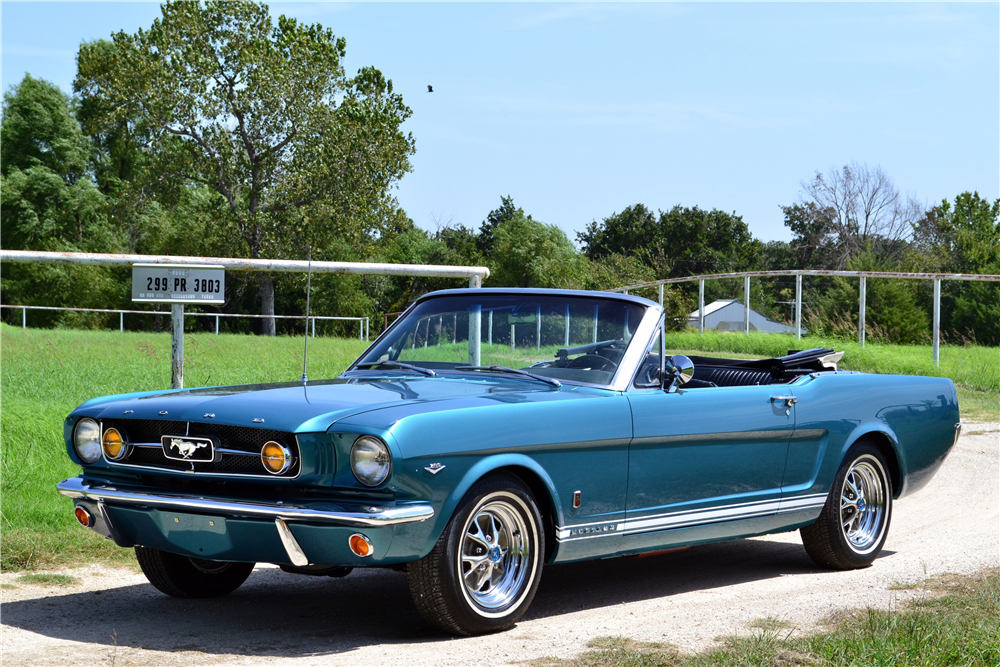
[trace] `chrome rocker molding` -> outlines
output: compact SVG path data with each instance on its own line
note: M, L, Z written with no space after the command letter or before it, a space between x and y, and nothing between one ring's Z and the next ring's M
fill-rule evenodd
M415 522L422 522L434 516L434 510L431 506L422 504L391 506L364 506L355 511L328 505L323 509L293 505L242 502L229 500L217 500L168 494L153 494L120 490L108 485L90 486L78 477L64 480L57 485L59 493L71 498L81 498L114 506L119 505L143 506L240 516L249 516L272 520L324 522L357 527L394 525Z
M639 516L618 520L556 527L556 538L559 543L615 535L633 535L664 530L772 515L798 511L821 509L825 504L829 494L811 494L802 496L763 501L758 501L707 508L691 511Z

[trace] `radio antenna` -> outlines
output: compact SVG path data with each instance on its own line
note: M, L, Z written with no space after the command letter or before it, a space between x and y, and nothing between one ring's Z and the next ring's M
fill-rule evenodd
M307 359L308 351L309 329L310 300L311 288L311 245L308 252L307 293L307 299L305 325L305 337L303 363L303 371L300 382L307 383Z

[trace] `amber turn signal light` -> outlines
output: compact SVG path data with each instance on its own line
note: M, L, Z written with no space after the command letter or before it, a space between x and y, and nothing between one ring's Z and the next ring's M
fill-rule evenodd
M373 552L373 547L371 541L365 536L361 534L352 534L349 539L349 544L353 553L360 557L365 557L370 556Z
M110 460L116 461L124 457L127 452L126 445L120 432L114 428L109 428L105 430L102 444L105 456Z
M93 523L93 517L86 509L81 506L76 506L74 512L76 518L79 523L85 527L91 527Z
M292 464L292 456L290 450L279 443L274 441L269 441L263 447L261 453L261 459L264 467L270 474L280 474L286 472Z

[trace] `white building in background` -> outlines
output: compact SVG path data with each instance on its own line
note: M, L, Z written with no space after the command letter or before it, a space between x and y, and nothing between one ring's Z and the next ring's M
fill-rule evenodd
M744 328L744 305L739 300L717 300L705 306L704 315L704 326L706 330L733 331L743 332ZM772 320L750 308L750 330L768 333L795 333L795 328ZM699 324L699 311L695 310L688 318L687 327L698 329ZM807 330L803 328L801 333L806 334Z

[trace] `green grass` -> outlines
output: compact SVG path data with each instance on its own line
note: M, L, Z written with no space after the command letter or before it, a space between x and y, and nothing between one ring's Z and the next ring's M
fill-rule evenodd
M80 471L65 454L62 430L63 418L79 404L95 396L134 391L161 389L169 387L170 335L165 334L23 329L0 324L0 400L0 489L3 493L0 508L0 569L5 571L29 569L94 560L135 565L131 553L76 525L69 501L55 492L55 483ZM670 350L709 355L724 353L728 356L774 356L786 353L788 348L828 345L847 352L842 367L876 372L947 375L957 381L963 418L999 422L1000 352L996 348L942 347L942 367L933 368L928 347L871 345L862 350L841 343L809 338L797 342L785 335L670 334L667 343ZM187 334L185 338L185 386L198 386L296 380L301 375L302 339L297 337L266 338L238 335ZM320 378L337 376L366 346L355 339L311 338L309 377ZM483 363L518 367L553 356L557 347L519 348L512 352L505 346L484 346ZM468 347L463 343L421 352L443 361L463 361Z
M18 581L23 584L31 584L40 585L48 587L55 586L70 586L80 584L80 580L75 577L67 575L46 573L30 573L18 577Z
M66 415L82 402L96 396L125 392L170 388L170 335L164 334L22 329L0 324L0 397L0 486L3 500L0 509L0 567L3 571L29 569L95 560L123 564L135 563L132 553L79 526L72 517L70 501L55 492L55 483L80 472L66 455L61 426ZM189 334L185 335L185 385L191 387L211 385L296 380L301 376L303 343L301 338L282 337L267 339L258 336ZM336 377L367 345L359 340L317 338L310 340L309 373L311 378Z
M781 667L821 665L835 667L889 666L900 667L996 667L1000 662L1000 570L989 570L977 575L960 577L956 576L931 579L922 585L931 595L891 610L868 609L838 614L828 619L822 631L800 636L792 629L783 628L777 619L764 619L766 627L746 636L724 638L718 648L695 654L683 654L670 644L637 642L623 637L606 637L590 642L590 650L571 660L548 658L531 663L536 667Z

